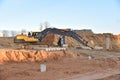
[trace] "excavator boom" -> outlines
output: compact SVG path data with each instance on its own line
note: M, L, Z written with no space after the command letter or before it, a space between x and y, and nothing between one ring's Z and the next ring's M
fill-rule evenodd
M41 42L44 37L48 34L56 34L64 36L68 36L73 38L79 42L80 43L86 46L91 47L87 45L88 42L83 39L81 39L83 38L74 32L70 30L66 30L54 28L48 28L44 30L41 32L37 34L39 35L37 35L40 42Z

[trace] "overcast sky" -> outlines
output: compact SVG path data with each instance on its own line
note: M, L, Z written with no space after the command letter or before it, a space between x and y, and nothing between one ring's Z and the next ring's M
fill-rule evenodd
M63 28L82 29L92 29L94 32L99 33L120 33L120 0L0 0L0 30L17 30L17 31L22 29L31 30L35 30L39 29L40 25L40 23L42 23L46 21L50 23L52 27Z

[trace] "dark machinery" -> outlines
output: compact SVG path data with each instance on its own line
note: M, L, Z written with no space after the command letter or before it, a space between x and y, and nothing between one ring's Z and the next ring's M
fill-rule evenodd
M82 39L83 38L74 32L68 29L69 30L65 29L67 30L63 29L52 28L48 28L39 33L38 34L37 36L39 41L41 42L44 37L48 34L57 34L63 36L63 39L66 40L64 38L66 37L64 36L69 36L73 38L85 46L86 46L90 47L88 44L88 42L86 40ZM91 47L91 48L92 48L93 47ZM65 41L64 41L64 42L65 42Z
M57 34L63 36L64 43L65 41L65 36L67 36L71 37L76 40L80 43L84 45L85 46L86 46L90 47L88 44L88 42L86 40L82 39L82 37L77 34L69 29L62 29L52 28L48 28L42 31L37 33L37 35L33 36L32 38L34 37L34 39L30 39L29 38L28 36L26 41L25 41L26 37L25 39L26 35L24 38L22 34L22 36L23 37L17 36L16 36L14 40L17 40L13 42L17 42L17 41L19 38L20 37L20 40L21 40L23 40L18 42L20 43L24 43L23 42L25 43L26 42L28 42L28 39L31 44L32 42L36 43L34 42L39 43L41 42L43 38L46 38L44 37L48 34ZM30 36L30 38L31 38L31 37ZM24 39L22 39L22 38L23 38ZM92 48L93 47L91 47L91 48ZM17 37L18 37L18 38L17 38Z

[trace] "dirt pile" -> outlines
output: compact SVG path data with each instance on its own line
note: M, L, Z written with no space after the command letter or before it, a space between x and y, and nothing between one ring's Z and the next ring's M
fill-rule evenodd
M49 51L49 52L42 50L37 51L35 50L9 50L1 49L0 52L0 62L4 62L11 61L19 62L32 61L33 62L34 61L49 60L58 60L62 58L63 57L73 57L74 56L71 52L67 51Z
M87 41L93 41L94 42L94 46L100 46L105 48L106 44L106 37L108 36L110 39L110 49L112 50L116 50L120 49L120 35L106 34L108 33L104 34L78 34L81 36Z
M49 34L42 40L41 44L46 44L50 46L52 46L54 43L55 35L53 34Z
M77 34L87 41L90 42L92 41L93 42L92 46L95 46L93 47L98 46L105 48L106 44L106 36L109 36L110 40L110 49L113 50L119 50L120 48L120 35L114 35L109 33L103 34L92 34L82 33L84 34L80 33L82 34ZM59 38L59 35L57 35L51 34L53 35L50 35L45 38L45 42L49 44L49 45L53 45L56 46ZM65 43L68 44L69 47L81 46L81 44L77 41L71 37L65 37ZM49 41L50 37L52 40ZM48 43L47 41L48 39Z

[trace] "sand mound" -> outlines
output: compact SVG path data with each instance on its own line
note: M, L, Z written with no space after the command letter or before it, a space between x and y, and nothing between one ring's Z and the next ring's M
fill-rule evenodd
M87 41L89 42L93 41L93 43L95 43L90 46L95 46L93 47L98 46L105 48L106 44L106 36L109 36L110 40L110 49L113 50L119 50L120 48L120 35L115 35L108 33L99 34L95 34L81 33L78 32L77 34ZM42 43L48 44L49 45L56 46L59 38L59 35L54 34L50 34L48 35L43 39ZM71 37L66 36L65 39L65 43L68 44L69 47L81 46L81 44L77 41ZM52 38L51 39L51 40L48 39Z
M1 56L0 54L0 62L14 61L18 62L33 61L49 60L58 60L62 58L63 57L73 57L74 56L71 52L67 51L49 51L49 52L42 50L37 51L33 50L9 50L1 49L0 52Z
M106 36L109 36L110 40L110 49L113 50L119 50L120 48L120 35L115 35L108 33L99 34L95 34L81 33L78 32L77 34L87 41L89 42L93 41L94 44L90 45L93 46L99 46L105 48L106 44ZM59 35L53 34L48 34L42 41L41 43L50 45L51 46L56 46L59 38ZM80 43L71 37L66 36L65 39L65 43L68 44L69 47L81 46L81 43Z

